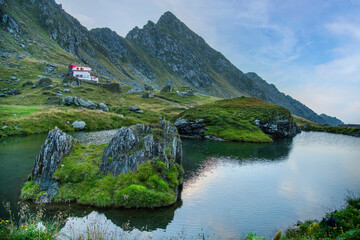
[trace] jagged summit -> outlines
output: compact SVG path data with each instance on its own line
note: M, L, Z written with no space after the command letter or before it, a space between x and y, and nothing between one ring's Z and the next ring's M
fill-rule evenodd
M159 19L157 23L158 24L170 25L177 24L181 23L181 22L172 12L168 11L164 13Z
M219 52L209 46L204 39L190 29L172 13L168 11L163 14L156 23L149 21L143 28L135 27L123 38L107 27L88 30L74 18L63 10L54 0L23 1L19 0L5 0L5 5L0 12L0 19L9 19L0 23L0 47L9 51L28 52L31 56L41 59L47 59L56 63L65 64L59 60L65 55L61 51L65 50L80 61L90 66L100 78L117 80L131 86L142 87L145 83L154 86L161 86L171 79L176 88L187 87L204 94L227 98L242 96L252 96L264 101L280 105L289 109L292 113L318 123L324 123L324 119L299 102L280 92L273 84L269 84L255 73L244 73L235 66ZM7 44L9 37L4 38L4 33L12 35L14 43ZM27 41L36 41L38 48L28 45ZM10 34L19 31L23 34ZM41 46L50 46L45 49ZM52 51L56 48L60 51Z

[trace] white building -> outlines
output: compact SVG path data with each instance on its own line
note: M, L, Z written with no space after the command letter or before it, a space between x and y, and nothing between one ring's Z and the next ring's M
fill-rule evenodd
M75 77L81 80L84 80L98 82L98 76L91 74L91 71L92 69L88 67L84 67L76 66L73 64L72 63L69 67L69 74L70 74Z

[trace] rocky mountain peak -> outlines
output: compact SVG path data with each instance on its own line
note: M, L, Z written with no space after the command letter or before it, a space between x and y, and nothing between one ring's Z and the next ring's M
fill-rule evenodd
M174 15L174 14L169 11L168 11L164 13L159 19L157 23L158 24L169 25L178 24L182 22Z

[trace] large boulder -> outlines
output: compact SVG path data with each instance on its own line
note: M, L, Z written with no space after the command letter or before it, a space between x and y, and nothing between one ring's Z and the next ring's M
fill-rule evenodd
M75 129L77 129L81 130L85 128L86 124L84 121L79 121L77 120L72 123L72 124Z
M179 134L182 136L194 138L203 138L204 136L204 134L208 129L205 124L203 119L199 119L195 121L190 121L186 119L182 118L180 118L176 120L175 125L178 130Z
M155 157L157 157L169 167L170 162L182 163L182 149L181 140L176 128L176 127L169 122L163 120L157 124L149 125L137 125L129 127L123 127L117 132L104 150L100 166L100 170L105 174L109 172L116 176L122 173L126 173L129 171L136 171L138 165Z
M47 138L45 142L41 147L40 153L37 156L35 160L32 176L34 183L39 183L41 191L45 191L46 193L41 195L41 197L36 202L45 203L51 202L51 198L58 193L58 183L51 177L64 157L69 155L72 149L72 142L73 138L60 130L56 126L53 131L50 131Z
M154 93L152 92L145 92L142 96L142 98L154 98Z
M107 112L109 111L106 104L104 103L99 103L99 106L100 110Z
M39 80L31 87L34 88L35 88L39 86L42 87L47 87L51 85L52 84L52 80L49 78L43 78Z
M85 100L81 98L77 97L74 97L74 104L77 106L86 108L91 109L95 109L99 106L93 102L89 100Z
M169 92L174 90L174 88L172 80L170 80L162 87L161 92Z
M255 120L254 123L257 126L264 132L273 136L274 137L293 137L302 131L300 129L295 122L290 119L282 119L278 118L275 120L267 121Z

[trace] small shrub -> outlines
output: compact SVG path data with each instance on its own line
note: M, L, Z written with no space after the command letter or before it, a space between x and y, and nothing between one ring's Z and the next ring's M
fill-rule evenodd
M33 184L35 183L31 180L32 181L27 181L21 191L21 198L25 200L34 199L36 199L38 196L40 190L40 186L39 183Z

